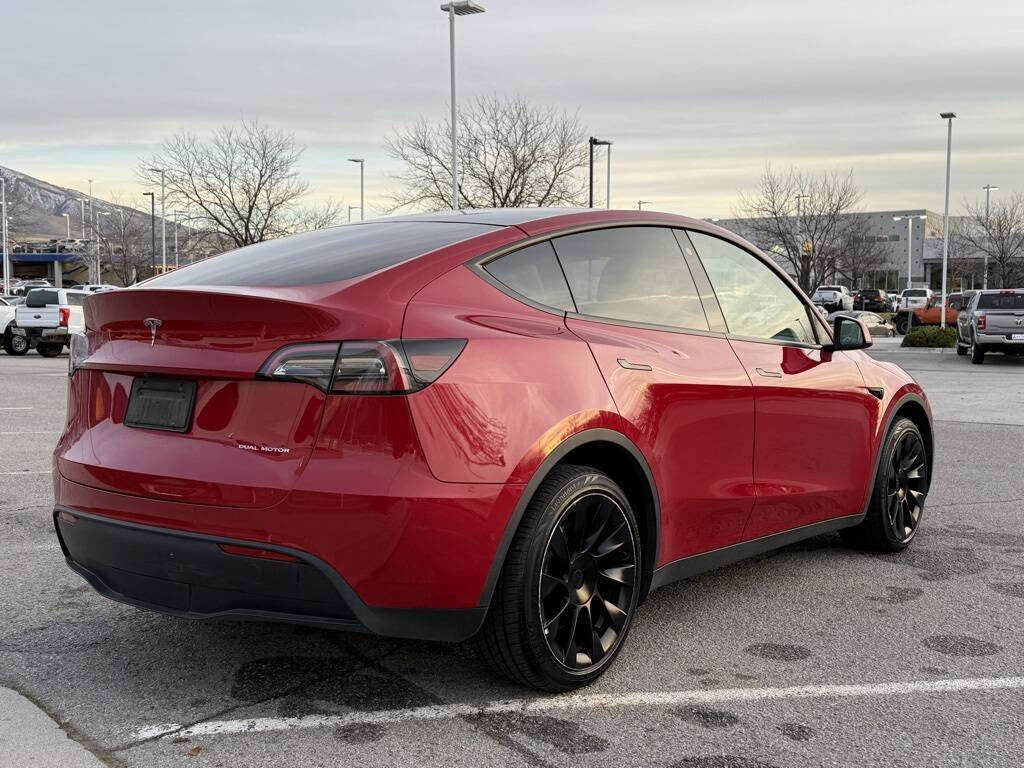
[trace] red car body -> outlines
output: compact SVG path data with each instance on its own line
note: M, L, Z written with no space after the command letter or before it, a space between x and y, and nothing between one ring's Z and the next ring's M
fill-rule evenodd
M668 581L811 535L857 523L865 514L886 426L899 414L912 418L931 442L930 412L920 387L898 367L824 346L754 342L719 332L691 333L610 321L537 305L503 286L482 269L480 260L561 234L617 226L651 226L706 233L756 254L754 247L708 222L648 212L523 210L433 214L328 230L293 241L329 249L336 232L360 228L476 226L476 230L429 252L344 280L280 286L189 285L190 268L132 289L93 295L85 303L88 352L70 379L67 424L54 454L55 523L67 562L103 594L125 602L177 615L267 618L427 639L459 640L473 635L483 620L511 538L533 491L557 463L570 460L599 467L618 479L637 511L643 551L643 594ZM333 394L306 383L261 378L266 362L284 347L300 343L458 338L466 344L435 382L407 394ZM194 400L184 431L141 428L126 423L133 386L140 378L194 382Z

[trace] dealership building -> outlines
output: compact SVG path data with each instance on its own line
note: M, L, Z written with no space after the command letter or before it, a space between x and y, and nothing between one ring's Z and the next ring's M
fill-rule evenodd
M863 284L850 288L873 287L894 292L907 287L908 251L910 256L910 280L914 286L940 289L942 277L942 251L943 215L924 209L902 209L887 211L853 213L845 215L866 221L866 235L879 243L884 254L884 262L880 267L864 277ZM950 270L948 277L949 290L957 290L980 287L983 255L965 259L972 268L966 275L954 277ZM719 225L749 239L750 219L735 218L712 220ZM908 245L908 218L913 222L911 238Z

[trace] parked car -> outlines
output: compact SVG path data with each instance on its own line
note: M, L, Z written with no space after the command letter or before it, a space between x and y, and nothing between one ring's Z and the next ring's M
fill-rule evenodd
M108 290L116 290L120 287L112 284L85 284L80 286L80 289L91 293Z
M0 297L0 339L5 339L7 334L7 330L9 326L13 321L15 316L15 307L8 301L7 297Z
M824 285L816 288L811 298L812 302L823 305L831 312L849 310L853 310L853 297L845 286L837 285Z
M40 279L31 279L27 280L19 280L11 284L10 289L12 294L16 295L25 296L27 292L35 288L48 287L52 287L52 285L48 280Z
M921 288L907 288L900 292L899 296L898 311L903 310L922 308L926 305L929 299L934 295L931 289Z
M870 311L875 312L888 312L890 305L887 294L880 290L876 289L861 289L853 296L853 309Z
M932 426L925 394L908 374L861 351L872 343L864 323L839 315L830 328L773 258L709 222L649 212L523 208L427 214L325 229L235 250L124 289L90 296L86 331L71 337L68 422L54 452L55 526L67 564L108 598L178 616L275 619L410 638L457 641L475 635L482 657L509 680L550 691L576 688L597 678L615 660L645 595L665 583L833 529L857 545L897 552L910 544L921 521L932 465ZM772 407L754 408L762 394Z
M1024 354L1024 288L1017 289L976 291L959 315L957 321L957 354L970 356L973 364L983 364L986 352L1002 352L1008 354Z
M832 313L827 317L830 323L834 322L836 316L840 314L856 318L863 322L873 337L894 337L896 334L896 330L892 324L888 322L876 313L863 311L851 311L853 312Z
M952 326L956 324L959 313L965 304L965 296L961 293L947 294L945 313L942 309L940 296L933 296L928 299L923 307L906 311L900 311L895 321L896 329L900 334L906 334L911 327L927 325L941 325L943 313L946 318L946 324Z
M23 355L33 348L43 357L54 357L60 354L68 340L70 333L81 332L84 328L83 300L89 296L89 292L50 288L36 288L29 291L24 304L16 308L14 321L5 337L5 350L12 355Z

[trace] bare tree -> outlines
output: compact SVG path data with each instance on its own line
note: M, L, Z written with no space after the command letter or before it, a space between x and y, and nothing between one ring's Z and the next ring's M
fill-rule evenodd
M457 151L460 208L580 205L586 200L586 183L581 172L588 164L586 133L576 114L536 106L520 98L503 99L494 96L479 98L458 113L458 142ZM389 155L403 164L404 170L395 177L404 187L392 197L393 208L436 209L449 207L452 200L450 122L432 124L421 116L414 125L385 139Z
M869 221L863 217L852 213L844 216L840 224L840 237L837 243L837 252L836 267L839 274L843 276L852 288L859 288L864 277L874 271L885 268L887 260L886 250L878 238L872 235Z
M751 194L741 194L735 215L746 218L744 234L763 250L773 254L806 292L823 281L832 279L837 270L844 243L848 242L847 228L843 220L845 215L853 212L862 197L853 180L852 171L845 175L827 172L817 175L792 169L785 173L776 173L769 164L761 176L758 190Z
M129 285L151 275L150 214L121 204L119 196L113 195L110 201L113 210L98 219L95 234L95 252L90 256L99 282L104 281L99 266L108 265L121 285Z
M989 288L1014 287L1024 281L1024 194L1019 193L995 202L986 217L984 205L980 203L963 202L966 215L959 235L970 250L983 257L987 255L989 260Z
M168 202L173 207L193 210L196 228L219 233L230 243L240 247L297 231L310 220L303 216L300 201L308 191L309 185L299 177L297 166L304 148L296 143L294 136L268 127L258 122L243 122L237 126L221 126L206 143L189 133L181 133L166 141L158 154L139 163L137 175L146 187L159 191L161 180L160 168L164 172ZM316 224L335 223L341 206L328 203L326 210L334 215L314 217Z

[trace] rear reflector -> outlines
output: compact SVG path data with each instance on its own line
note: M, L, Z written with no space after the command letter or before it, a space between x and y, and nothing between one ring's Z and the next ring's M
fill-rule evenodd
M250 547L223 543L218 546L226 554L259 558L286 562L303 563L301 559L288 554L276 551Z
M78 522L78 518L72 514L62 510L59 513L59 519L66 523L73 524Z
M422 389L437 379L457 358L467 343L465 339L411 339L376 341L346 341L341 343L305 344L290 345L279 350L261 367L258 378L298 381L313 385L326 392L341 394L383 395L412 393Z

